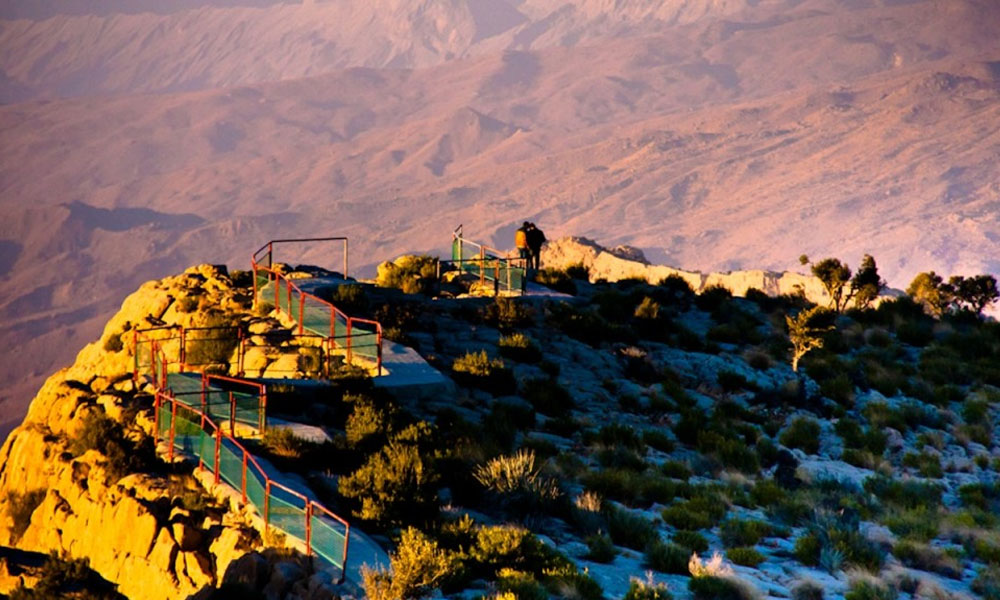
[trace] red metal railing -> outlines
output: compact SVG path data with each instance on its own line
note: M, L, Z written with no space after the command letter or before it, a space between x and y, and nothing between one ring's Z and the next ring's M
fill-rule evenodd
M497 249L471 241L463 237L461 225L453 232L452 249L452 259L440 261L439 268L441 264L452 264L466 273L478 274L482 286L489 280L493 282L496 294L501 291L516 292L523 292L526 284L527 260L523 258L510 256L510 252L502 252Z
M280 313L284 313L298 324L298 333L303 336L307 331L328 337L330 349L340 349L345 351L348 363L358 356L375 362L377 375L382 375L382 325L377 321L350 316L330 302L305 291L292 280L273 268L273 246L278 243L343 240L344 244L344 257L345 278L347 267L347 238L308 238L299 240L273 240L261 247L251 258L253 273L255 306L260 300L262 286L270 282L274 287L274 307Z
M252 505L264 520L265 528L274 527L304 542L308 554L315 554L341 568L341 582L346 569L350 531L349 523L325 507L302 494L272 479L252 454L235 438L227 434L207 414L183 403L166 391L161 390L156 393L154 404L156 440L167 442L168 461L173 459L175 449L192 454L198 459L198 468L207 470L214 475L215 484L224 482L240 492L242 502Z

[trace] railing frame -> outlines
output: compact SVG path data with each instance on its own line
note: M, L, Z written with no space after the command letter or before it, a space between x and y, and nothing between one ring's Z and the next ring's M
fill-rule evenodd
M317 512L330 518L344 526L344 539L340 569L340 579L338 583L342 583L346 574L350 534L350 526L349 522L303 494L271 479L255 458L235 437L226 434L210 416L181 402L166 390L157 390L154 401L156 441L161 441L166 436L168 461L173 461L176 442L176 431L178 406L200 419L202 435L206 433L206 424L211 425L215 432L215 439L212 468L215 483L219 484L221 480L220 450L223 439L227 439L241 453L240 495L242 503L252 505L262 517L266 528L274 526L270 522L270 501L272 490L276 488L302 501L306 551L308 555L318 554L313 547L312 520ZM259 507L249 500L247 493L247 482L251 468L257 470L263 481L264 493L264 507ZM171 402L171 421L169 431L161 435L159 415L164 402ZM204 460L199 448L198 459L199 469L204 467Z
M274 304L275 310L286 315L298 324L298 334L305 335L304 310L307 299L326 308L329 312L329 338L332 342L331 348L343 347L346 352L347 363L352 363L354 355L353 330L355 325L363 323L374 326L376 339L376 376L382 376L383 340L383 332L381 324L377 321L350 316L333 304L303 290L285 275L273 269L273 244L284 242L343 240L345 244L345 272L347 264L346 260L347 238L333 238L309 238L298 240L274 240L261 247L251 258L254 286L254 305L258 302L259 293L258 284L258 272L267 273L267 279L274 284ZM346 323L346 346L337 343L337 329L336 325L338 317ZM285 290L287 311L282 308L281 297L283 283ZM297 296L299 304L298 311L294 311L293 290ZM267 265L261 264L265 256L267 260Z

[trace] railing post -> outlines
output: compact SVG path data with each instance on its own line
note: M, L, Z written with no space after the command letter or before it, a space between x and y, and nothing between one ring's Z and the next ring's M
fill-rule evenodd
M292 305L292 287L290 282L286 279L286 286L287 294L286 292L288 310L287 313L289 318L293 318Z
M160 392L156 392L154 399L154 427L156 439L157 444L160 440L160 417L161 399Z
M246 339L242 335L242 331L241 331L239 343L238 354L238 365L237 363L238 374L239 378L244 376L244 360Z
M345 236L344 240L344 272L343 274L345 279L347 279L349 275L348 272L348 255L349 250L348 245L348 240Z
M230 410L230 431L231 435L235 437L235 412L236 408L235 401L235 397L232 391L227 392L229 396Z
M244 505L247 501L246 491L247 471L247 452L244 448L242 459L242 472L241 495L241 500Z
M382 375L382 361L383 357L382 342L382 331L381 326L379 323L376 327L377 343L377 375L380 376Z
M480 281L480 285L483 285L485 282L485 249L482 247L480 247L479 252L479 261Z
M273 275L274 279L275 289L275 308L279 314L281 313L280 302L280 284L281 278L278 274L274 273Z
M221 463L221 446L222 434L221 430L216 425L216 430L214 456L215 469L214 478L214 483L217 484L220 482Z
M266 426L266 406L267 402L266 389L260 393L259 400L259 428L262 434L265 430Z
M181 365L186 365L186 330L181 326L180 336L179 361Z
M305 510L306 526L305 530L306 538L306 545L307 555L312 555L311 542L311 534L312 502L306 498L306 512Z
M258 296L257 273L257 265L255 259L252 259L253 281L253 292L252 309L256 312L258 305L258 301L257 296Z
M269 524L269 502L271 494L271 479L265 475L265 488L264 509L265 533Z
M161 387L166 389L168 380L167 377L167 372L168 364L165 353L161 351L161 359L162 363L161 370Z
M176 425L176 408L177 406L176 399L171 398L171 419L168 452L168 462L173 462L174 445L176 432L175 433Z
M138 332L138 328L133 328L133 379L137 386L138 385L139 357Z
M352 349L353 345L352 324L352 319L348 318L347 321L347 351L346 355L348 364L352 364Z
M341 573L338 583L343 583L345 578L347 558L348 556L348 549L350 537L350 527L349 523L345 523L344 545L343 550Z
M201 415L200 426L199 438L198 443L198 468L199 472L202 470L203 466L202 448L203 440L205 433L205 415L203 410Z
M304 332L304 313L305 295L300 290L299 297L300 302L298 323L299 325L299 335L302 335Z

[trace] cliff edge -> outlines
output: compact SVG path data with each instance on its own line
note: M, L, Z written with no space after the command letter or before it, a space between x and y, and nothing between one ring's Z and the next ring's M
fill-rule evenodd
M232 563L264 544L247 511L221 489L205 490L191 464L163 462L155 453L150 388L133 382L132 329L175 324L192 327L231 323L250 317L251 298L245 289L235 286L224 268L201 264L173 277L148 282L124 301L118 313L108 322L100 339L80 351L73 365L50 376L32 402L24 422L11 433L0 452L0 545L88 560L92 569L114 584L129 598L150 600L183 597L231 579ZM0 577L0 592L7 592L23 582L14 577ZM255 573L253 584L279 585L265 574ZM260 572L261 556L251 560ZM298 584L317 588L315 581ZM299 597L316 597L303 591Z

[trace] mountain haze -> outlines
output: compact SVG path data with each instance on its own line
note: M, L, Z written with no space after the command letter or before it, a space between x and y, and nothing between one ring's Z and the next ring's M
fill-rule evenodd
M0 238L0 334L10 351L3 364L2 421L16 421L42 376L71 360L72 351L94 337L125 294L142 282L206 260L247 269L251 252L270 238L324 234L350 236L352 265L362 270L404 252L440 252L460 222L469 236L506 249L520 220L535 220L551 238L572 235L641 247L652 261L706 271L744 268L793 269L800 254L842 257L854 266L867 251L893 287L904 287L917 272L1000 273L1000 36L1000 4L990 0L704 0L651 2L487 0L272 3L249 0L244 2L118 3L4 3L0 10ZM331 263L319 252L287 259Z

